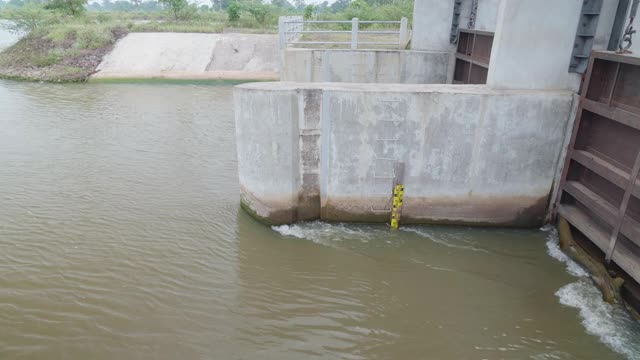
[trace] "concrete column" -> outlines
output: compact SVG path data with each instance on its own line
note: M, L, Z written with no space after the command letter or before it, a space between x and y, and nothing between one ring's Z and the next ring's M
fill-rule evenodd
M478 8L475 25L475 29L485 31L495 32L496 26L498 9L500 4L501 0L478 0Z
M637 33L633 35L633 40L631 48L628 50L632 51L633 56L637 56L636 57L640 56L640 34L638 33ZM635 20L633 24L634 25L634 29L639 29L640 27L640 7L636 12L636 16ZM625 27L625 29L629 22L630 11L631 9L630 8L628 15L625 20L624 27Z
M568 71L583 0L502 0L498 9L497 26L493 44L487 83L490 87L514 89L578 90L580 79L579 75Z
M413 28L411 48L415 50L445 51L449 52L454 50L454 46L449 42L454 2L453 0L415 0L414 7Z
M603 2L599 18L598 19L598 24L592 50L606 50L611 36L611 33L615 18L619 0L609 0Z

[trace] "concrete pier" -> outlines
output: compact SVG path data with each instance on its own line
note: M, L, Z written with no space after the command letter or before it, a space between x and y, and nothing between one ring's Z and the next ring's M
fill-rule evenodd
M267 223L279 224L316 219L339 221L372 222L387 222L389 213L384 211L390 196L392 170L395 162L405 163L405 205L403 211L403 223L444 223L513 226L535 226L542 223L568 120L572 99L571 91L499 90L481 86L432 85L385 85L384 89L364 84L326 83L322 84L281 82L247 84L236 87L234 96L241 195L244 208Z

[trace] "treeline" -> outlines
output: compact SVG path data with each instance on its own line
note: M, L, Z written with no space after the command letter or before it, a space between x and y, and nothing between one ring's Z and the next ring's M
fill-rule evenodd
M132 0L106 0L89 3L85 0L0 0L0 18L11 19L19 31L29 31L44 24L68 22L74 20L67 19L63 21L59 14L76 18L80 17L88 25L94 20L100 23L108 23L130 21L126 24L130 31L173 31L218 32L227 26L268 31L275 31L279 15L303 15L305 19L334 20L349 20L356 17L362 20L398 20L402 17L412 18L413 0L338 0L330 4L326 1L316 5L307 4L302 0L273 0L269 3L262 0L210 0L209 4L196 5L184 0L160 0L154 1ZM134 20L145 20L150 21L143 24Z
M82 7L88 11L156 13L166 11L172 12L174 19L176 14L184 20L197 15L197 12L221 12L226 13L231 22L243 13L249 14L259 22L265 22L278 16L298 14L303 15L308 18L313 17L328 19L349 19L355 17L366 20L398 19L403 16L411 18L413 7L413 0L337 0L331 4L327 1L314 5L307 4L302 0L273 0L269 2L258 0L210 0L210 4L203 4L198 6L191 4L186 0L163 0L153 1L133 0L129 1L121 0L103 0L99 2L95 1L89 3L85 0L0 0L0 8L19 8L29 4L40 4L44 5L58 1L67 3L78 11L83 11Z

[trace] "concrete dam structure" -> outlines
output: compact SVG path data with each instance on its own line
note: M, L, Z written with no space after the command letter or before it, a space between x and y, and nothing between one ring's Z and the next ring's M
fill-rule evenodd
M389 201L395 163L403 163L405 192L402 218L404 223L443 223L524 226L536 226L542 223L564 139L573 95L567 91L520 91L492 89L482 86L428 85L388 85L382 88L361 84L311 84L282 82L246 84L235 88L236 127L240 179L243 206L263 221L278 224L317 219L332 221L385 222L389 219Z
M396 49L363 49L358 46L359 36L370 36L374 31L360 31L357 18L352 23L350 49L304 49L289 47L312 42L304 31L304 21L281 22L282 82L237 85L234 94L238 164L242 207L254 217L271 225L310 220L389 223L392 228L409 223L462 224L490 226L531 227L558 220L561 249L587 269L608 303L622 303L640 315L640 90L640 46L632 41L632 24L640 6L640 1L556 0L415 0L411 50L404 50L405 31L402 20Z
M283 82L247 84L235 88L236 135L242 208L268 224L285 224L307 220L367 222L389 222L397 203L402 209L402 222L529 227L541 225L553 215L578 104L576 93L587 68L590 51L618 47L620 29L629 10L613 2L571 0L559 3L552 0L466 1L416 0L410 50L404 50L406 32L401 22L396 49L359 48L358 36L371 36L353 20L349 49L304 49L298 45L320 43L303 36L323 31L305 31L304 20L281 21L280 44ZM394 187L403 184L403 198L395 198ZM554 8L554 17L544 14L547 8Z

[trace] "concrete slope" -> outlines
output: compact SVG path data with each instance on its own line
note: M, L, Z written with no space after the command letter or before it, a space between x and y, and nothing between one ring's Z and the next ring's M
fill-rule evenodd
M250 34L210 34L188 33L132 33L119 41L98 67L94 78L160 78L183 79L241 79L258 80L279 79L278 35Z

